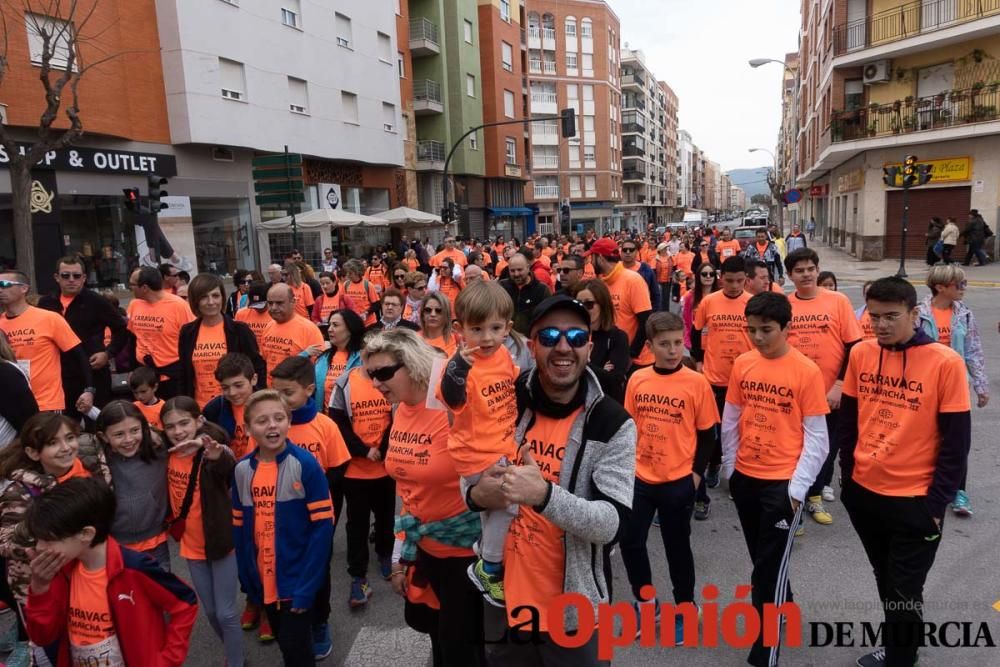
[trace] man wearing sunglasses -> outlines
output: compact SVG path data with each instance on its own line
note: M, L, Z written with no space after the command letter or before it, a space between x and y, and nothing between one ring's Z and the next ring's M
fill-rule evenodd
M660 291L654 270L647 264L639 258L640 249L638 241L634 240L626 240L621 246L622 263L625 268L639 274L646 283L649 294L650 302L654 311L659 309L660 299Z
M550 622L544 617L550 600L564 593L580 593L594 605L609 602L610 553L631 507L634 481L636 426L622 406L603 393L595 375L588 369L590 317L583 305L566 295L556 295L539 303L530 322L529 343L536 365L516 382L518 412L515 441L520 447L515 465L490 468L467 493L467 503L473 511L519 505L519 513L512 523L504 555L504 581L507 610L526 609L508 620L519 628L503 635L515 640L490 646L490 663L500 665L543 664L597 665L597 636L577 649L556 645L545 630ZM577 611L571 605L564 620L564 629L571 632L577 628ZM562 463L574 461L572 470Z
M634 364L641 367L651 365L654 360L652 354L646 346L645 323L652 311L652 304L646 283L637 273L625 269L617 243L609 238L601 238L592 244L585 256L591 256L595 272L604 280L612 296L615 310L615 325L629 336L630 352ZM634 247L634 242L628 241L625 246L631 243Z
M111 302L85 286L86 279L85 268L79 257L65 257L57 261L57 269L54 277L58 287L56 291L41 297L37 306L63 316L73 331L81 341L91 370L91 378L89 382L75 364L63 364L62 378L65 391L71 396L79 396L88 387L93 387L95 391L94 404L101 409L111 398L111 377L109 357L114 357L126 346L128 338L125 320ZM74 406L67 406L66 413L74 419L78 416ZM106 328L111 331L111 342L105 348L104 337Z

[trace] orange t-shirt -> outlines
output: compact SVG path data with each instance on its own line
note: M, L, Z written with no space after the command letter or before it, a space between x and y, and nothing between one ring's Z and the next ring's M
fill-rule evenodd
M655 259L654 270L655 268L656 279L658 283L668 283L671 279L671 274L673 267L673 261L668 257L657 255Z
M10 319L5 313L0 319L0 329L6 333L18 364L28 377L32 392L41 411L62 410L66 407L62 379L61 352L67 352L80 344L80 340L63 317L53 312L31 306L18 316ZM74 402L77 397L70 397Z
M365 321L366 327L375 323L375 317L371 310L373 304L379 302L379 297L376 291L374 284L369 281L364 279L354 282L348 279L342 283L342 288L345 294L350 298L353 310L357 314Z
M165 531L139 542L123 545L128 548L137 551L143 552L152 550L167 541L168 537L168 533Z
M318 300L320 304L319 316L319 320L322 324L328 322L330 315L337 310L343 308L345 293L344 289L339 289L336 295L332 295L322 294Z
M368 280L379 291L386 289L390 284L389 271L383 262L381 266L377 267L372 266L367 269L363 277Z
M56 482L61 483L73 478L87 478L91 477L91 473L86 469L78 457L74 461L69 471L58 477Z
M640 261L644 262L651 268L656 269L656 260L657 252L655 247L651 247L646 243L639 251L639 255Z
M965 362L955 351L939 343L910 347L902 352L881 348L876 340L866 340L852 348L843 388L843 394L858 400L858 438L855 451L854 481L873 492L890 496L924 496L932 482L941 441L937 420L939 413L956 413L970 411L970 397Z
M494 274L496 278L500 278L503 271L508 265L507 260L500 256L495 267Z
M312 345L322 345L324 341L322 334L316 325L309 320L295 314L289 321L282 323L272 320L262 335L261 346L261 354L266 362L268 375L279 363L288 358L296 355Z
M938 333L937 343L938 342L946 346L950 346L951 336L951 325L953 312L951 308L945 309L939 309L933 306L931 308Z
M419 264L418 260L414 259L403 259L402 262L406 268L407 272L415 272L419 268Z
M206 560L205 545L206 541L203 526L200 490L202 471L196 477L192 501L184 525L184 531L180 543L180 554L184 559ZM169 498L173 516L179 516L193 467L194 456L169 455L167 473Z
M454 310L454 304L456 299L462 288L462 285L449 277L443 277L439 276L438 291L440 293L446 297Z
M873 328L870 317L870 314L866 306L859 320L859 324L863 334L863 340L868 340L875 339L876 335Z
M77 561L70 578L69 607L66 619L71 653L74 665L104 664L125 664L116 632L108 598L108 576L105 566L92 571L85 568L82 562ZM102 657L108 662L101 662Z
M803 424L805 417L827 415L829 409L819 367L794 347L789 347L787 353L776 359L766 359L756 349L739 357L733 367L725 402L742 407L735 468L746 475L760 479L775 480L789 480L793 475L804 445Z
M230 403L234 418L235 424L234 432L230 444L232 450L237 461L253 450L250 444L250 437L244 422L244 406Z
M182 326L196 319L186 301L172 294L164 292L163 297L155 303L150 303L142 299L132 299L127 308L128 328L136 337L136 357L141 361L147 355L151 355L157 367L164 367L179 360L179 334Z
M267 309L254 309L249 307L238 310L234 318L237 321L242 322L248 325L255 336L259 348L260 348L264 331L273 320Z
M297 287L290 284L288 286L292 291L294 298L294 305L296 314L308 319L311 314L311 309L314 302L314 298L310 286L304 282Z
M192 355L192 362L195 378L194 397L200 408L204 408L208 401L221 393L220 383L216 380L214 374L220 359L228 352L224 329L224 323L220 321L216 326L206 326L203 321L200 327Z
M811 299L803 299L794 293L789 296L793 315L789 328L788 342L818 365L823 375L825 389L828 393L836 381L845 359L845 345L862 339L863 333L847 296L841 293L819 288L817 296Z
M538 610L538 630L545 632L549 630L548 606L553 599L564 593L565 548L563 542L564 531L527 505L521 505L509 528L504 549L504 584L509 623L513 626L526 620L526 615L513 616L513 611L524 604ZM522 444L529 443L532 457L539 467L543 478L555 485L559 484L565 448L573 424L581 412L582 407L562 420L536 414L534 423L524 436Z
M729 241L719 241L716 245L716 251L721 261L725 261L725 259L739 255L741 252L740 242L736 240L731 240Z
M480 473L499 461L501 457L513 458L516 452L514 430L517 417L517 404L514 385L518 375L518 369L506 348L501 346L488 358L474 352L474 361L465 382L466 398L465 404L452 409L454 419L448 441L448 449L457 469L462 476L469 476ZM444 403L440 385L435 389L438 400Z
M611 295L615 313L615 323L617 327L625 332L630 343L634 340L638 332L639 324L637 314L651 310L651 303L648 288L643 278L634 271L626 270L622 263L618 263L607 276L603 277ZM645 346L635 362L640 365L648 365L653 363L654 359L647 346Z
M61 311L64 316L69 306L75 298L75 296L69 296L61 294L59 297L61 305Z
M393 417L385 466L387 471L396 481L396 490L402 501L402 513L413 515L425 523L453 517L467 511L459 486L459 474L447 449L449 430L447 411L400 403ZM471 549L446 545L425 536L419 543L420 549L437 558L466 557L473 553Z
M259 461L252 482L252 493L254 508L254 541L258 550L257 565L263 588L264 604L270 604L277 602L278 596L276 577L276 557L274 528L277 478L278 474L278 465L276 461Z
M346 350L338 350L329 358L328 367L328 371L324 383L324 395L328 402L332 396L333 387L338 378L342 375L346 368L348 362L349 354Z
M445 258L449 258L453 259L456 265L463 267L467 266L467 257L461 250L455 249L445 249L429 258L429 266L438 267Z
M383 437L392 420L391 406L381 393L374 386L371 379L359 368L351 370L348 382L349 411L354 432L362 442L370 448L378 448L382 443ZM344 477L355 479L377 479L387 475L384 461L371 461L367 457L353 456Z
M762 245L758 243L754 243L760 257L763 258L765 254L770 243L766 243Z
M425 342L429 345L443 351L449 359L453 356L457 349L458 341L455 334L451 334L450 342L445 341L444 336L440 336L435 338L428 338L424 337Z
M685 276L692 274L692 267L695 255L689 251L680 251L673 257L675 268L684 272Z
M137 401L132 402L143 414L151 427L161 431L163 430L161 416L161 412L165 402L157 398L156 402L150 405Z
M702 374L682 366L672 373L663 373L652 367L641 369L630 378L626 391L624 408L635 420L637 433L636 454L636 476L644 482L656 484L678 480L692 473L697 443L697 431L710 428L719 423L719 414L711 386Z
M742 354L751 350L753 346L746 332L745 307L751 296L744 291L739 297L731 298L720 290L704 297L695 312L693 319L694 328L703 330L701 343L704 351L703 373L713 386L723 387L728 385L734 362Z
M287 439L294 444L310 452L324 470L335 468L350 460L351 456L347 448L339 429L333 421L325 414L318 412L312 420L306 423L289 425Z

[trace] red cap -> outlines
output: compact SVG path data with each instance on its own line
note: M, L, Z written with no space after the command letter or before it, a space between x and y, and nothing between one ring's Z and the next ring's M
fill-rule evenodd
M595 254L605 257L614 257L616 258L620 256L620 251L616 242L608 238L600 238L592 244L590 248L584 255L586 257Z

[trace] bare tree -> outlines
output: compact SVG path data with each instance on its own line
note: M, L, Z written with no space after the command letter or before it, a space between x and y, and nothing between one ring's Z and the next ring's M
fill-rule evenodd
M783 222L783 211L784 205L785 187L781 180L774 170L769 168L767 176L767 181L773 202L773 207L775 214L775 218L773 221L777 226L779 233L784 233Z
M78 88L80 81L88 71L120 54L104 56L97 47L98 57L92 63L84 63L81 58L79 46L85 42L96 42L103 31L87 31L100 0L0 0L0 28L2 35L0 49L0 89L10 71L8 44L10 28L17 29L23 21L29 33L35 35L41 44L41 52L32 54L34 62L40 65L38 76L44 96L44 107L38 122L36 139L23 153L6 125L0 124L0 144L7 151L12 192L13 229L19 268L34 278L35 263L31 214L31 171L49 152L62 150L70 145L83 134L84 129L80 114ZM68 127L53 127L62 114L68 121Z

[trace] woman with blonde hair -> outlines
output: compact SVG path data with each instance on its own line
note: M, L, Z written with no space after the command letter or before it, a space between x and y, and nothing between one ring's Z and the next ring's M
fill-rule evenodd
M293 293L295 310L296 314L308 319L314 302L313 292L309 285L304 281L301 270L296 262L289 260L285 264L281 272L282 277L284 281L291 289Z
M419 322L421 329L420 334L428 344L444 352L449 359L454 355L459 341L452 332L452 316L450 304L447 297L437 292L431 292L426 294L419 304Z

